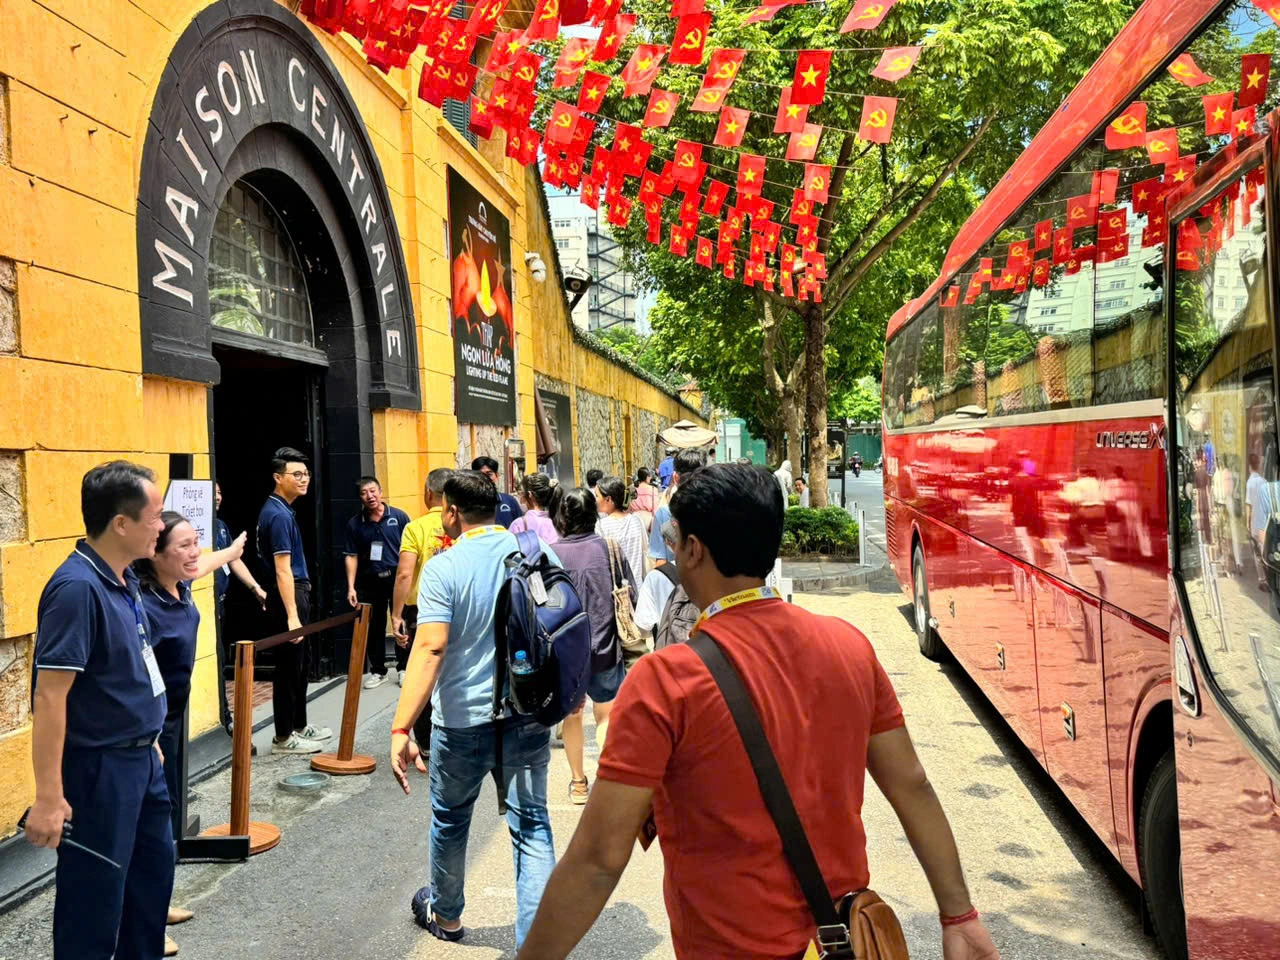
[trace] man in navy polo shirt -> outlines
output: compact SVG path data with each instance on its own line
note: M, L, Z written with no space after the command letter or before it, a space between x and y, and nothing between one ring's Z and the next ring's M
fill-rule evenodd
M306 494L311 476L305 455L294 448L282 447L275 451L271 463L275 488L260 511L257 529L257 547L260 560L269 567L267 614L275 632L294 630L310 622L310 582L301 533L292 505L297 498ZM275 730L272 753L305 754L321 752L323 745L319 742L332 736L331 729L308 724L306 691L308 645L304 637L275 647L276 663L273 681L273 706Z
M496 518L496 522L505 528L509 529L514 520L523 515L523 510L517 497L499 491ZM482 456L474 459L470 468L483 474L497 489L499 476L499 464L495 459L487 456Z
M58 849L53 932L55 960L100 960L161 957L165 947L165 924L175 871L169 797L157 742L166 711L165 688L151 646L137 580L129 564L154 555L164 505L151 470L122 460L93 468L83 477L81 499L86 535L48 581L39 602L33 678L32 752L37 794L24 826L28 840L38 846ZM124 866L117 868L80 848L60 844L66 822L74 820L74 842Z
M344 557L348 588L347 600L354 609L362 602L370 604L371 610L366 651L367 676L363 684L365 690L379 686L387 680L386 647L386 625L388 608L392 600L403 532L411 520L407 513L384 502L379 481L373 476L364 476L359 481L359 492L363 507L347 524Z

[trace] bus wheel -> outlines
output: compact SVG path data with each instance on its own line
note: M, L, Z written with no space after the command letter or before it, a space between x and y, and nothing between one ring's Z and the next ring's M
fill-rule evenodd
M914 619L920 651L927 659L937 662L943 658L945 647L937 633L932 626L923 553L918 543L913 550L912 566Z
M1138 829L1138 856L1145 900L1157 940L1170 960L1187 960L1188 948L1181 878L1179 829L1174 751L1170 748L1157 763L1147 784L1139 814Z

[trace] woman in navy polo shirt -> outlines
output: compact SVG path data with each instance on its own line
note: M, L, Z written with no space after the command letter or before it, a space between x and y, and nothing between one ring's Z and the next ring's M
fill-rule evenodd
M165 511L162 516L164 527L157 540L154 558L135 561L134 568L140 579L142 601L148 618L155 657L166 686L167 708L159 743L164 756L164 773L170 796L175 844L182 836L180 795L179 743L190 693L200 615L191 597L191 582L240 557L247 536L243 533L228 548L203 556L197 531L179 512ZM181 923L191 918L191 911L170 906L168 923ZM166 955L177 947L169 940Z

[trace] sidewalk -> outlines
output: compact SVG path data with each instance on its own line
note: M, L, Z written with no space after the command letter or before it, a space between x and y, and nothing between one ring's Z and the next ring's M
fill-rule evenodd
M866 586L874 581L879 581L886 573L892 580L892 573L889 569L887 554L883 548L868 536L864 541L867 548L867 563L863 564L829 559L810 560L786 558L782 559L782 577L792 579L794 591L818 593L837 588Z

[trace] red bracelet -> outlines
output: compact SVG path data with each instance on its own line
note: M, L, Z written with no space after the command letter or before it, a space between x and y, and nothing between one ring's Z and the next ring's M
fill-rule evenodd
M968 912L955 916L950 916L940 915L940 922L943 928L961 925L978 919L979 914L976 908L971 908Z
M393 736L399 734L403 734L407 736L410 734L410 730L402 728L393 728L391 732Z

